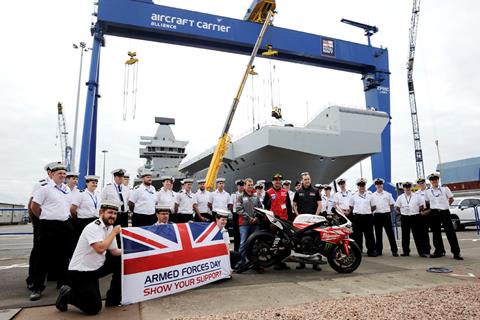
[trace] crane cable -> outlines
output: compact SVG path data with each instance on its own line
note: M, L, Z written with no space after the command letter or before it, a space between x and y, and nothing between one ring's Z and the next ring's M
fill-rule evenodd
M138 64L139 60L136 56L136 52L128 52L129 59L125 61L124 74L124 81L123 104L123 120L125 121L127 117L129 103L130 93L131 93L132 105L132 111L133 119L135 119L137 98L138 71ZM132 82L130 79L130 73L132 73ZM132 87L131 92L130 91L130 81Z

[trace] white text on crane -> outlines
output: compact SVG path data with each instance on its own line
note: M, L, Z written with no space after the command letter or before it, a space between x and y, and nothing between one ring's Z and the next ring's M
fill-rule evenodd
M196 20L166 15L162 14L152 13L151 17L151 21L150 26L154 27L170 29L176 30L178 26L184 26L195 27L201 29L209 30L218 32L227 33L231 30L231 26L220 24L223 19L217 19L218 23L214 23L202 21L196 21Z

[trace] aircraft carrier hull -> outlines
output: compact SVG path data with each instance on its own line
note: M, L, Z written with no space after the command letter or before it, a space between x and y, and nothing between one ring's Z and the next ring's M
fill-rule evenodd
M375 111L333 106L324 110L304 127L274 126L266 126L231 143L217 176L227 178L227 188L233 188L234 180L249 177L255 180L265 179L269 180L274 173L281 173L285 179L296 180L300 178L300 173L308 170L314 183L329 183L358 162L381 150L381 134L390 119L386 113ZM212 148L199 155L180 164L179 170L188 176L197 179L205 178L214 149Z

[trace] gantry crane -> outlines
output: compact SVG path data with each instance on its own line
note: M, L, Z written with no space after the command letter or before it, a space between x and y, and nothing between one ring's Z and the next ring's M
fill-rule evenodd
M275 1L269 0L255 1L249 17L245 17L253 22L264 23L255 44L245 71L243 75L242 80L236 95L233 100L229 114L227 118L221 135L218 141L210 163L206 177L205 187L209 190L213 190L219 169L228 148L231 138L229 134L229 130L236 110L245 85L249 75L253 73L253 62L257 54L268 26L272 23L275 9ZM268 51L264 52L263 56L270 56L278 53L269 45L268 47Z
M66 122L65 117L63 113L63 107L61 102L57 102L58 125L58 136L60 141L61 157L62 161L66 166L68 171L72 170L71 169L72 147L68 143L68 132L66 128Z
M413 5L411 21L409 41L409 57L407 65L407 69L409 98L411 113L412 124L414 143L417 178L425 178L422 149L421 145L420 132L416 103L413 76L413 72L415 53L418 22L420 7L420 0L413 0Z

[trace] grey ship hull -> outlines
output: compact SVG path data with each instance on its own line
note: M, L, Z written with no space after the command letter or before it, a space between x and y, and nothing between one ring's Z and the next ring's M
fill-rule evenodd
M388 114L381 112L334 106L327 108L304 127L267 126L260 129L231 143L218 175L227 179L227 187L233 188L233 182L237 179L249 177L255 180L265 179L269 180L273 173L281 173L285 179L298 180L301 172L308 171L315 183L329 183L358 162L381 150L381 134L389 120ZM181 163L178 170L195 179L205 178L213 152L212 148L194 158Z

